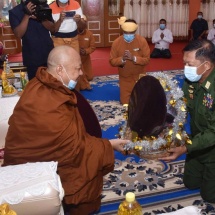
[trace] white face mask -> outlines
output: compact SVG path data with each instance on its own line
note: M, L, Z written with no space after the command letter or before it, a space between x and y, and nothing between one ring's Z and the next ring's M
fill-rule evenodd
M205 72L206 70L200 75L197 74L197 70L199 66L200 68L200 66L205 63L204 61L202 64L197 67L189 66L185 66L184 68L184 72L185 76L188 80L192 82L196 82L200 80L202 76Z
M62 64L62 66L63 68L69 80L69 81L68 85L66 85L61 77L60 75L60 77L63 84L65 86L71 90L73 90L75 87L77 83L77 81L75 81L69 78L69 76L66 70Z
M213 25L215 29L215 22Z
M68 0L60 0L58 1L64 4L68 3Z

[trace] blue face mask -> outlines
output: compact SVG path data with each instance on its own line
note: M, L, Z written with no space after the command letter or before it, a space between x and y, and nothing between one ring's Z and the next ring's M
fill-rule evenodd
M59 0L59 2L64 4L68 3L68 0Z
M160 29L163 30L165 29L166 25L164 24L160 24Z
M206 70L200 75L197 74L197 70L199 66L200 67L204 62L202 64L197 67L189 66L185 66L184 68L184 72L185 76L188 80L192 82L196 82L200 80L202 76L205 72Z
M123 37L125 41L129 43L133 41L135 37L135 34L123 34Z
M66 85L61 77L60 75L60 77L63 84L65 86L71 90L73 90L75 87L77 83L77 81L75 81L69 78L68 74L65 68L62 66L63 67L66 74L69 80L69 81L68 85Z

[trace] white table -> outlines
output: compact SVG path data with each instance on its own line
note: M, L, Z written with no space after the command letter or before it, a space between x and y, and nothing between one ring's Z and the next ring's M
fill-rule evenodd
M5 138L8 128L8 120L11 115L12 115L14 108L20 97L18 95L16 96L8 97L4 97L0 98L0 148L4 148L5 142Z

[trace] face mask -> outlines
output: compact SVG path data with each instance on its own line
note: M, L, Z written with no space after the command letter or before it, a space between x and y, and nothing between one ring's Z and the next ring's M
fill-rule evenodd
M65 86L71 90L73 90L75 87L77 83L77 81L75 81L69 78L68 73L67 73L65 68L62 66L63 67L66 74L69 80L69 81L68 85L66 85L61 77L60 75L60 77L63 84Z
M184 68L184 72L185 76L188 80L192 82L196 82L200 80L202 76L205 72L206 70L200 75L197 74L197 70L199 66L200 67L204 62L202 64L197 67L189 66L185 66Z
M213 25L215 29L215 24L213 24Z
M198 19L202 19L202 15L198 15Z
M163 30L164 30L166 25L164 24L160 24L160 29Z
M124 40L129 43L130 42L132 42L134 40L135 36L135 34L123 34Z
M68 3L68 0L59 0L59 2L64 4Z

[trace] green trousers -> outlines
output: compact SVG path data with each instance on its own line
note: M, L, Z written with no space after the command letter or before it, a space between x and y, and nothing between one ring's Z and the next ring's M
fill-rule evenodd
M189 189L200 189L200 193L203 200L207 201L209 203L215 203L215 163L213 162L205 162L203 163L199 160L188 155L187 156L185 163L184 176L183 181L185 186Z

